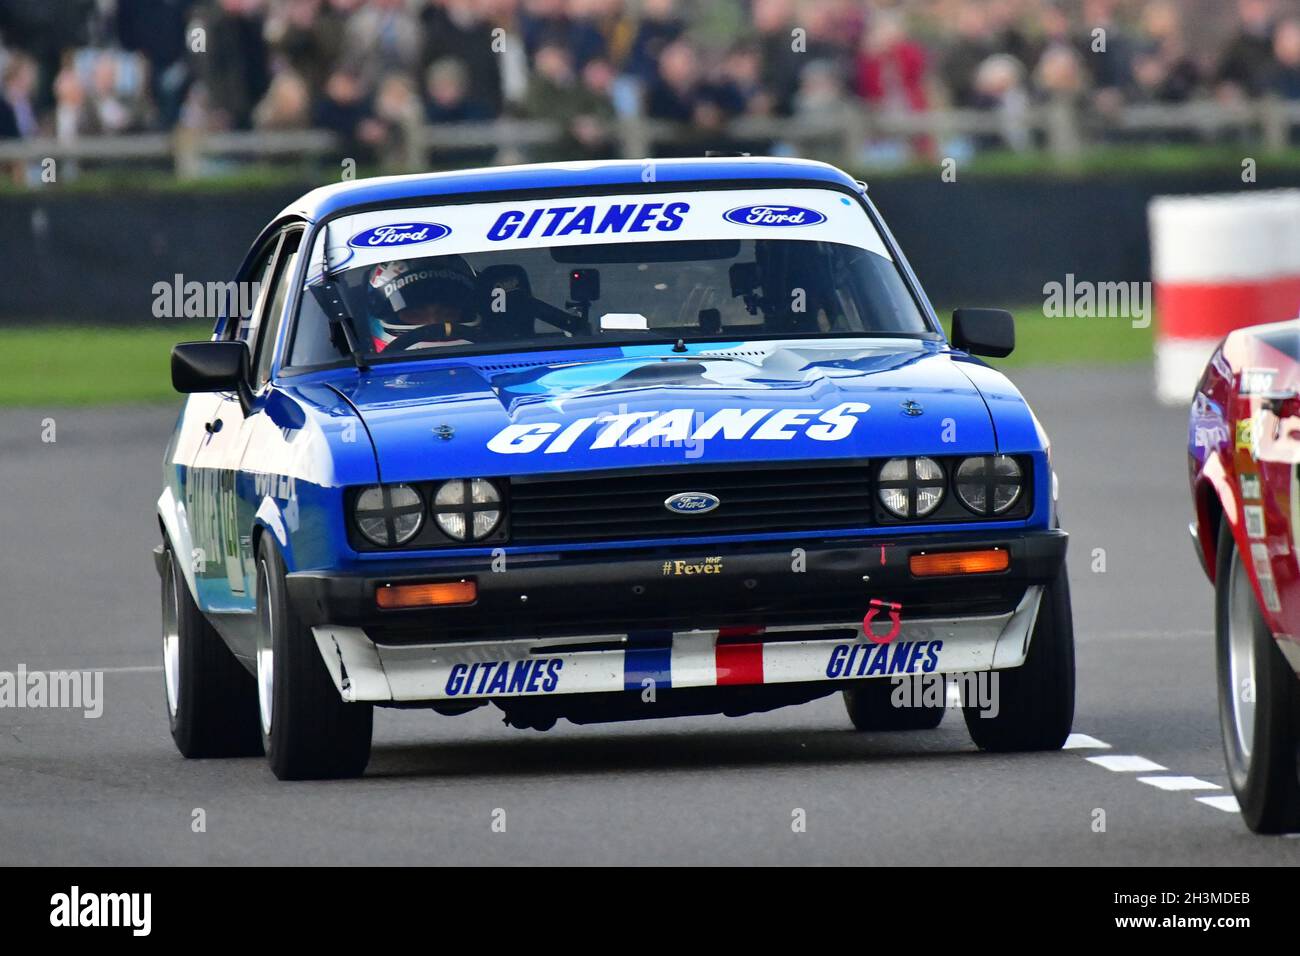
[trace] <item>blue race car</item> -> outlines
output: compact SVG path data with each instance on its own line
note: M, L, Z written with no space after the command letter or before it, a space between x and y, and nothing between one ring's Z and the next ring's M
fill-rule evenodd
M759 157L527 166L356 181L314 190L282 212L254 242L232 289L253 289L251 312L219 317L211 340L175 346L172 383L189 396L165 454L159 517L166 700L175 744L188 757L265 753L276 776L287 779L360 775L370 758L373 706L423 707L454 716L492 703L514 727L705 714L745 715L843 692L851 723L863 732L930 728L941 722L954 674L967 681L963 712L974 742L988 750L1058 749L1073 719L1074 671L1070 601L1047 437L1016 388L974 355L1006 356L1015 342L1010 314L974 308L954 313L952 344L861 183L825 164Z

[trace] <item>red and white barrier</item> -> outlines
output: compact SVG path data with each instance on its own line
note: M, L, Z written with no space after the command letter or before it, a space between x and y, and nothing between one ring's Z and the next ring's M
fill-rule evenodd
M1155 380L1157 398L1169 404L1189 402L1206 362L1219 341L1235 328L1293 318L1300 314L1300 190L1280 190L1255 193L1156 198L1149 207L1156 306Z

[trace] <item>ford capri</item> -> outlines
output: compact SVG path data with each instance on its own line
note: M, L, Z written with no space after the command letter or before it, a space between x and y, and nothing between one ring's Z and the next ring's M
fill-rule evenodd
M959 705L975 745L991 751L1059 749L1067 738L1074 711L1074 657L1069 590L1048 437L1014 385L978 357L1006 356L1015 345L1012 316L993 309L958 309L949 338L863 184L827 164L785 159L708 157L510 167L352 181L311 191L276 217L254 242L235 280L252 305L217 317L211 339L174 347L172 384L187 397L166 450L158 515L164 681L172 738L187 758L265 754L279 779L356 777L368 766L375 706L419 708L454 716L492 705L512 728L698 715L746 715L842 693L851 726L865 732L932 729L944 718L950 685L967 679Z

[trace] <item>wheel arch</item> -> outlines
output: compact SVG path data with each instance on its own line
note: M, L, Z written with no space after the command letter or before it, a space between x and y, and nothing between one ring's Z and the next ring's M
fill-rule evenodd
M1194 497L1197 543L1204 568L1211 583L1216 583L1218 543L1221 528L1226 520L1239 548L1244 548L1247 544L1242 533L1240 511L1234 488L1225 471L1220 457L1217 453L1209 456L1198 478Z
M286 569L293 570L296 566L293 561L292 542L288 525L283 511L273 498L268 496L263 498L254 517L254 522L250 534L250 549L255 560L262 540L268 533L278 548Z
M192 559L193 551L193 539L184 505L175 498L171 487L167 487L160 496L157 503L156 514L160 531L165 543L170 546L174 555L178 557L182 574L190 593L196 604L201 607Z

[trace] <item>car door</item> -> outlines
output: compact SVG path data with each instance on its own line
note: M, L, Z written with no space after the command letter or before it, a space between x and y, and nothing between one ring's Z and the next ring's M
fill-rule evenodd
M193 461L187 493L195 543L195 579L202 607L212 613L246 613L255 609L249 583L252 561L248 542L251 521L241 521L236 490L238 468L247 439L246 418L238 393L220 393L211 413L212 419L204 424L206 434ZM248 315L230 314L223 331L224 338L246 342L250 351L250 390L257 380L257 351L262 339L260 333L270 309L274 276L286 235L283 230L263 244L236 282L257 284L235 296L235 301L253 302Z

